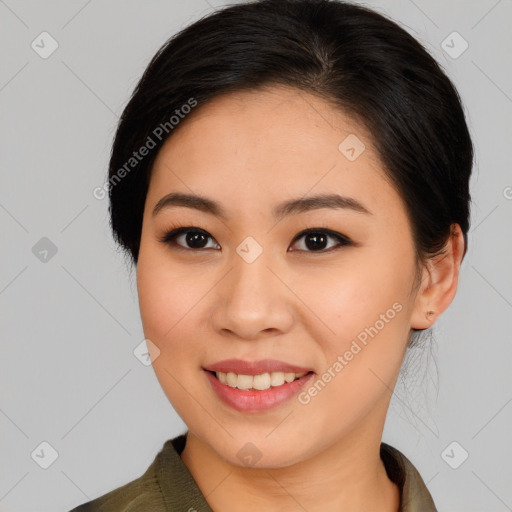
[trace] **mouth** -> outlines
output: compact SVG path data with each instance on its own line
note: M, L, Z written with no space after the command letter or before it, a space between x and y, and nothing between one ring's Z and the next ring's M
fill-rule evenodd
M204 369L206 377L220 402L239 412L248 413L261 413L273 409L288 402L295 396L314 378L315 372L311 371L303 372L268 372L251 375L209 370Z
M234 372L229 372L213 371L205 370L223 384L235 389L250 391L250 390L259 391L264 391L273 388L282 386L300 379L304 376L315 373L311 371L298 373L292 372L269 372L253 375L238 374Z

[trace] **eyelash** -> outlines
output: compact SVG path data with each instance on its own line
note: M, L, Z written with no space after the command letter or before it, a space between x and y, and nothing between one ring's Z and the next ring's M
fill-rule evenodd
M213 240L215 239L206 231L200 228L191 226L184 226L176 225L170 227L168 231L158 239L160 242L170 246L174 249L188 251L199 252L207 250L212 248L195 248L197 249L184 247L176 244L175 239L179 235L190 232L200 233ZM355 245L348 237L334 231L324 228L309 228L297 234L292 243L293 244L308 234L324 234L330 237L338 240L338 245L330 248L316 251L310 250L299 250L294 252L318 253L323 254L345 247Z

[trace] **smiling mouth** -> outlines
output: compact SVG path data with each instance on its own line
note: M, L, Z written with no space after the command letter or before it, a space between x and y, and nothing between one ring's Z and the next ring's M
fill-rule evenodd
M223 384L236 389L251 391L263 391L290 383L314 372L311 371L298 373L288 372L270 372L254 375L237 374L233 372L218 372L206 370L215 377Z

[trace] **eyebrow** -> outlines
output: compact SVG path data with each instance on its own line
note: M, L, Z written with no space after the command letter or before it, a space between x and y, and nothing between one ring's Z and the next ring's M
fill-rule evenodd
M279 220L287 216L323 208L338 209L346 209L365 214L373 215L365 206L355 199L337 194L321 194L311 197L288 200L277 205L273 210L274 217ZM177 193L169 193L158 201L153 210L152 215L154 216L163 209L177 206L190 208L199 210L227 220L228 216L226 210L217 202L211 199L201 196L191 194Z

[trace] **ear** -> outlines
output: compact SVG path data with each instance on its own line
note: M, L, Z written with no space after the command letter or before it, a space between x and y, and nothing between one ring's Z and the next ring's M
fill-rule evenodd
M442 253L429 259L422 270L422 279L415 300L411 317L411 329L426 329L432 326L436 320L448 307L455 296L457 290L460 266L464 255L465 247L464 238L460 226L454 223L451 227L451 233L443 249Z

